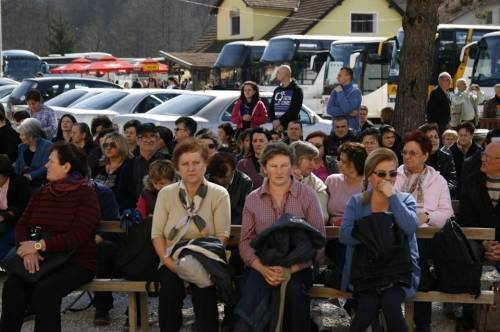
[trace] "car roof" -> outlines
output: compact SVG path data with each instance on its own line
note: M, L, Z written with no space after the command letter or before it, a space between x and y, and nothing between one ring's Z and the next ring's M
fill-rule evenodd
M64 77L58 76L56 77L45 77L27 78L23 80L42 82L51 81L86 81L104 83L119 86L115 84L115 83L100 79L89 78L71 77Z

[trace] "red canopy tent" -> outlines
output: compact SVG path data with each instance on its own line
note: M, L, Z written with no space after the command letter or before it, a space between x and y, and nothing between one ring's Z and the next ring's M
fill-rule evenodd
M69 63L52 69L49 71L52 73L62 74L63 73L79 73L83 72L88 65L91 64L91 60L84 58L77 58Z
M150 73L155 72L160 72L164 73L168 72L168 66L165 64L163 64L158 61L151 58L147 58L139 63L135 66L135 71Z
M115 57L111 56L104 56L97 61L88 65L83 70L88 73L93 72L99 73L120 72L130 72L134 70L134 66L128 62L120 60Z

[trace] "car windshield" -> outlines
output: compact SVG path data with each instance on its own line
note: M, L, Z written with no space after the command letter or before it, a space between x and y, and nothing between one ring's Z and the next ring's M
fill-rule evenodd
M95 110L103 110L108 108L129 94L125 93L127 92L113 91L108 92L104 92L98 95L91 98L86 99L81 102L72 105L73 108L90 109Z
M24 101L25 97L25 94L30 90L36 87L37 83L35 81L29 80L24 80L21 84L16 87L10 96L18 100Z
M15 87L16 86L2 86L4 87L0 87L0 98L2 98L11 94L11 93Z
M51 106L66 107L82 96L88 93L88 91L82 90L71 90L64 93L53 98L45 103L46 105Z
M187 95L181 95L175 98L171 99L149 111L147 114L173 115L186 116L194 115L198 112L204 107L211 101L216 97L211 96L201 95L185 94Z

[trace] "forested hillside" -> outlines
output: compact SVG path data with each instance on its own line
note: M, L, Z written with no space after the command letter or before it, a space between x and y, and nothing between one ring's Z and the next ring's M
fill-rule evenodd
M158 56L159 49L175 51L186 50L216 18L209 15L210 8L178 0L2 0L3 49L27 49L42 55L49 53L49 24L61 17L68 23L67 28L74 36L73 52L95 51L108 52L121 57L136 56ZM214 4L215 0L196 0L201 3Z

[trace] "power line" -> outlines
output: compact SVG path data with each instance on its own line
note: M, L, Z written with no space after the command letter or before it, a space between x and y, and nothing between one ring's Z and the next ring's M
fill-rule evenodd
M268 14L261 13L257 13L245 10L239 10L239 13L247 14L252 15L266 17L278 18L291 20L311 22L322 22L341 23L362 22L366 22L366 20L342 20L310 18L304 18L288 16ZM217 6L203 3L191 0L176 0L176 1L190 4L198 6L210 8L229 12L232 10L221 6ZM402 18L391 18L387 19L379 19L378 22L387 22L402 21Z

